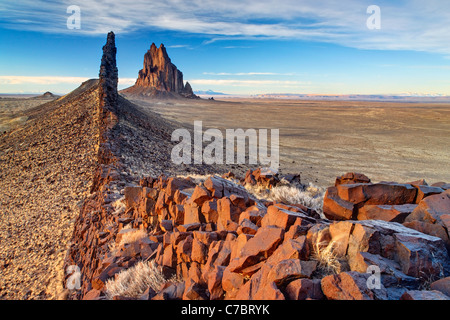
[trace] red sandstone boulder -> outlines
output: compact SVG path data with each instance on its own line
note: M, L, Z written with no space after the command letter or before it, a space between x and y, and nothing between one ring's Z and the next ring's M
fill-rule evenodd
M285 295L287 299L292 300L320 300L324 298L321 286L321 279L312 279L302 278L293 281L288 284L285 289Z
M349 221L333 224L328 227L330 238L328 243L332 243L337 253L347 252L347 255L350 266L357 264L359 253L366 252L392 260L398 263L400 267L400 271L409 276L418 277L432 277L438 276L442 270L450 270L450 260L444 242L439 238L431 236L403 226L397 223L386 222L379 220L366 220L362 221ZM320 228L320 224L310 229L311 237L310 243L318 242L312 238L314 234L321 234L313 231Z
M225 195L223 195L224 188L222 183L218 178L214 177L210 177L206 180L205 180L203 184L205 188L209 191L214 198L221 198Z
M336 187L331 187L327 189L327 190L324 196L323 208L323 212L326 217L331 220L348 220L353 218L356 214L355 207L354 203L341 199L338 194Z
M82 300L100 300L102 295L102 293L101 291L96 289L93 289L91 290L85 294Z
M183 224L201 223L206 221L201 211L201 207L200 207L195 203L186 203L184 206L184 220Z
M172 198L177 190L181 191L185 189L194 188L196 187L195 183L190 179L178 178L174 177L176 178L170 178L167 180L167 184L164 190L166 194L170 196Z
M308 260L310 253L308 245L306 240L306 236L301 236L295 239L285 239L283 243L278 247L268 259L267 262L268 264L275 265L279 263L280 261L288 259L293 259Z
M444 226L447 231L447 232L450 238L450 214L442 214L440 217L442 225Z
M210 294L210 300L222 300L224 297L224 293L225 293L222 287L223 271L224 273L225 267L221 266L216 266L212 271L208 273L207 284L208 286L208 290Z
M356 272L354 270L349 272L344 272L337 275L331 275L324 277L321 281L321 287L324 295L330 300L374 300L376 297L375 292L368 288L367 281L370 275ZM384 289L384 294L381 292L377 293L380 298L387 297ZM377 289L381 291L383 289Z
M363 174L357 173L347 173L343 175L336 178L335 185L336 186L343 184L347 184L364 183L369 183L371 182L369 178Z
M372 219L388 221L393 222L397 222L402 223L409 214L418 206L414 204L405 204L403 205L366 205L360 209L359 208L357 219L360 220L367 220Z
M94 277L91 284L93 289L102 290L107 280L111 278L116 274L123 270L123 268L118 265L119 264L113 263L109 265L108 265L105 269L99 272L99 269L94 275Z
M279 177L278 179L278 174L269 169L264 169L258 168L260 169L252 170L248 170L246 173L245 179L244 180L244 184L256 185L260 186L264 188L271 188L275 186L276 184L280 182Z
M238 235L239 234L244 233L244 234L248 234L253 235L257 233L258 227L248 219L242 219L237 230Z
M241 256L232 261L229 266L231 271L233 272L245 274L252 274L260 268L251 268L268 258L276 249L283 240L284 231L280 228L268 226L270 227L261 227L253 238L248 241L241 250Z
M247 219L249 220L257 226L260 227L262 218L266 215L267 211L266 207L262 208L254 205L249 207L240 214L239 218L239 222L240 224L243 219Z
M446 295L450 297L450 277L446 277L433 282L430 286L431 290L434 290L439 291Z
M214 200L205 201L202 206L201 209L201 213L203 214L206 223L217 223L218 219L218 213L217 200L213 199Z
M185 289L185 284L184 282L176 283L171 282L167 282L163 287L152 299L153 300L180 300L184 297L183 296Z
M259 270L244 285L242 285L235 296L235 299L242 300L285 300L285 297L281 291L277 286L274 281L265 281L263 273L263 270Z
M217 221L217 228L220 232L220 230L225 230L227 225L227 221L238 222L239 220L239 215L241 211L237 206L233 205L231 201L227 198L225 197L218 200L217 203L218 218Z
M125 202L128 208L129 207L135 207L137 208L141 198L142 194L142 187L125 187L124 192Z
M329 226L329 234L333 243L333 253L338 257L344 257L347 253L348 246L351 234L354 228L354 224L350 222L346 221L339 222L333 223Z
M261 221L261 227L270 226L276 226L283 229L287 231L298 219L303 220L310 222L315 222L315 220L309 217L304 213L302 213L300 209L295 209L295 211L286 210L276 205L273 205L268 207L266 214ZM297 223L301 225L301 222Z
M267 264L262 268L263 282L274 282L278 288L285 286L289 282L296 279L301 278L310 278L312 274L316 269L317 265L317 261L304 261L297 259L284 259L273 265Z
M414 187L418 188L417 189L417 194L415 203L420 203L420 201L429 196L442 193L443 191L444 193L444 189L437 187L430 186L424 185L418 185Z
M205 201L211 200L211 196L209 191L203 187L197 185L194 190L193 194L192 195L189 199L188 202L190 203L194 203L199 207L201 207Z
M423 291L417 290L409 290L402 295L400 299L403 300L450 300L450 297L446 295L439 291L431 290L433 291L421 290Z
M338 195L342 200L357 204L363 203L367 205L397 205L414 203L417 191L413 186L406 184L385 183L369 184L357 183L359 184L350 184L340 185L336 186Z
M208 250L207 246L200 241L196 239L193 239L192 246L191 259L193 262L197 262L201 264L202 264L206 263Z
M234 272L231 271L229 267L227 267L223 270L222 281L222 287L223 289L226 293L226 299L231 299L235 298L242 285L244 284L244 276L238 273Z
M441 222L440 216L444 214L450 214L450 194L444 193L428 196L421 201L416 209L406 218L405 222L408 222L416 220L421 221L432 223Z
M403 224L403 225L407 227L429 235L437 237L443 240L450 249L450 241L449 236L446 229L445 229L443 225L439 224L433 224L426 222L419 221L415 220L416 221L407 222Z
M179 242L176 248L177 261L177 265L184 262L188 263L192 261L191 256L193 243L193 239L191 235L189 235L183 240Z
M190 278L188 278L185 282L185 289L183 293L182 299L185 300L205 300L209 298L209 297L205 288L197 282Z

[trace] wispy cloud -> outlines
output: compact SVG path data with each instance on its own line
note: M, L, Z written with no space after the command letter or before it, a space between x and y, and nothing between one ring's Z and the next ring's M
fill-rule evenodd
M0 84L7 85L19 85L30 84L43 85L66 84L80 84L90 78L84 77L56 76L20 76L8 75L0 76ZM133 85L137 79L132 78L119 78L119 85Z
M191 49L193 48L189 45L179 44L175 44L177 45L168 45L165 47L170 48L182 48Z
M305 87L310 85L310 82L304 81L296 81L274 80L251 80L229 79L191 79L187 81L191 84L202 85L227 86L246 86L250 87L255 86L265 86L272 87L270 86L285 87Z
M245 49L252 48L252 46L225 46L222 48L227 49Z
M0 3L1 26L9 28L61 33L104 34L111 29L120 34L148 28L177 31L205 36L212 42L227 39L298 39L334 43L364 49L401 50L413 50L442 53L450 56L450 1L433 0L423 1L416 0L404 1L376 0L376 4L381 7L381 30L367 30L366 23L368 16L366 9L373 1L349 0L344 1L326 0L315 1L301 0L232 0L219 2L214 0L163 0L157 1L135 0L123 0L119 2L82 0L47 1L41 0L23 0L19 1L4 1ZM73 4L81 7L81 30L67 30L66 25L67 14L66 7Z
M263 72L244 72L236 73L218 72L220 73L212 72L203 72L204 75L226 76L262 76L266 75L275 76L292 76L296 74L294 73L283 73Z

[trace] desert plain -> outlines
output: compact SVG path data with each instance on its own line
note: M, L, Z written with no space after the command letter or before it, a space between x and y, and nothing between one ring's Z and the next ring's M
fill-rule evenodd
M192 126L195 121L203 121L203 128L234 129L241 128L245 130L249 128L260 129L279 129L280 139L280 171L284 173L301 173L302 182L310 182L323 187L331 185L337 175L347 172L363 172L374 181L391 181L404 182L424 179L431 183L450 180L450 103L405 103L370 101L320 101L277 99L261 99L216 97L215 101L207 100L132 100L144 109L151 110L170 120L174 120L187 126Z

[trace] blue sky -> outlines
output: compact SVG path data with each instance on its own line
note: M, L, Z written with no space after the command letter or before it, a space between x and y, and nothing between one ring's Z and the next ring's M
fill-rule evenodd
M66 94L87 78L97 78L102 48L109 30L116 32L117 57L121 89L132 85L142 67L143 57L153 41L157 44L164 43L173 63L179 68L195 90L209 90L238 94L283 93L338 94L450 94L450 1L401 1L353 0L343 1L329 0L307 1L300 0L218 1L201 0L115 1L56 1L26 0L18 1L0 0L0 93L35 93L49 91ZM366 11L369 5L378 5L381 13L381 30L369 30L365 22L372 15ZM71 4L80 7L81 29L67 29L68 8Z

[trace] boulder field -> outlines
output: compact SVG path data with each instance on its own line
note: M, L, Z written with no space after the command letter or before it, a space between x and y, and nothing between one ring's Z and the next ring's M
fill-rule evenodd
M423 181L401 184L390 182L372 183L365 175L349 173L336 179L336 185L327 189L324 201L324 216L300 204L289 205L256 198L241 186L252 182L271 189L279 180L276 175L262 176L260 170L250 171L239 181L231 174L210 176L200 183L188 178L172 177L142 178L139 186L128 186L123 189L122 210L118 213L108 212L112 205L105 204L101 212L84 213L86 216L77 227L77 240L84 245L76 253L85 252L82 262L84 270L93 276L84 281L76 297L87 299L107 299L107 283L141 261L152 261L167 281L157 289L150 288L134 299L237 299L241 300L304 299L354 300L427 299L449 299L450 266L447 217L450 213L450 192L446 183L430 187ZM144 236L134 241L122 241L130 233L142 232ZM88 252L93 249L102 253L97 260L91 260ZM92 223L106 226L96 232L90 232ZM73 256L68 263L76 263L77 257ZM131 298L114 295L114 299Z
M449 299L450 266L449 247L450 213L450 185L443 182L429 185L423 180L407 183L385 182L373 183L365 174L348 173L336 179L335 185L326 190L322 208L309 208L302 203L286 203L265 200L250 190L272 190L280 184L301 188L300 177L293 175L281 177L269 170L249 170L242 179L230 172L223 175L207 175L203 179L174 175L144 176L137 180L125 174L130 167L137 169L147 161L137 161L147 153L138 148L140 157L123 157L132 146L118 144L118 137L132 137L127 131L118 131L132 118L129 114L132 107L118 94L115 38L111 31L104 46L99 78L99 101L96 120L99 128L95 172L89 196L82 203L65 260L65 299L119 299L171 300L175 299L304 300L399 300ZM151 168L171 161L157 161Z

